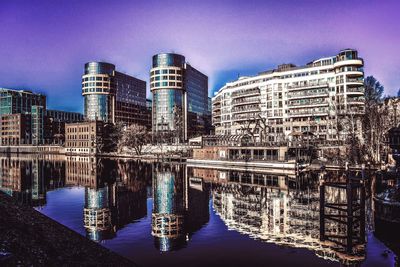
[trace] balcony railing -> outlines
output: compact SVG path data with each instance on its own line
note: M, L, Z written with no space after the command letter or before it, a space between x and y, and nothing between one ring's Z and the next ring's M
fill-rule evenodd
M347 103L365 103L365 98L363 97L359 97L361 98L347 98Z
M298 94L289 94L288 97L289 99L294 98L300 98L310 96L325 96L329 93L327 91L317 92L313 92L306 91L302 92Z
M236 120L254 120L258 117L256 116L260 113L250 113L248 114L237 114L233 116L233 119Z
M358 78L348 78L347 77L346 82L352 82L363 83L363 80Z
M303 106L320 105L328 104L328 101L324 100L320 100L316 101L315 100L313 101L295 102L289 102L288 106L291 107Z
M232 93L232 98L236 98L245 97L251 95L256 95L260 94L260 89L258 88L253 88L255 89L250 89L237 91Z
M236 107L232 109L232 113L247 112L256 111L260 111L260 107L259 106L251 107L243 106L239 106L237 107Z
M254 97L250 98L243 98L245 99L241 98L235 99L232 101L232 105L241 105L253 103L260 103L260 98L258 97Z
M291 110L289 111L289 115L294 115L292 116L301 115L316 115L328 113L328 109L324 109L322 110L316 110L318 111L312 110L305 110L299 111Z
M324 87L328 86L328 83L326 82L322 82L318 83L310 83L295 85L290 85L286 87L289 89L298 89L312 87L318 87L316 86Z
M362 87L356 87L354 88L347 88L347 92L351 92L364 93L364 88Z

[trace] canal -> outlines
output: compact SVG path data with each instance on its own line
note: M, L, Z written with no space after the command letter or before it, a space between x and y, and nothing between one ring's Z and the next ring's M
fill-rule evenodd
M337 266L341 264L360 266L395 266L399 244L375 233L376 222L374 218L372 194L384 187L377 184L374 173L313 172L282 174L277 170L219 169L181 164L151 163L133 160L54 156L25 156L16 157L0 156L0 189L14 198L17 202L32 206L40 212L88 238L131 260L138 266L317 266ZM340 187L346 174L363 181L349 191ZM348 223L348 208L351 212L352 224ZM325 208L322 214L320 209L323 204Z

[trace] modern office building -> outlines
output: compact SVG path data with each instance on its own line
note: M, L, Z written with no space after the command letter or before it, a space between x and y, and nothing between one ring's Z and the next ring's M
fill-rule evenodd
M47 118L51 118L55 121L64 122L75 122L82 121L85 119L84 118L83 114L76 112L72 112L57 110L47 109L46 112L46 116Z
M14 145L31 144L38 145L44 143L44 113L46 109L46 96L42 94L37 94L30 91L0 88L0 115L5 115L3 117L5 124L5 128L2 127L1 132L1 136L6 135L7 136L1 144L8 145Z
M50 144L63 144L65 141L65 124L67 123L80 122L84 120L83 114L75 112L70 112L58 110L46 110L44 125L45 131L45 143Z
M241 77L236 81L227 83L214 96L212 102L212 113L213 123L216 135L238 135L245 134L245 129L253 129L256 137L262 141L281 141L304 132L311 133L317 138L327 140L336 140L344 138L346 127L343 127L344 118L353 120L357 132L361 135L361 117L365 111L363 79L363 59L359 58L356 50L348 49L341 51L335 56L318 59L299 67L292 64L284 64L275 69L262 72L252 77Z
M23 90L19 90L3 88L0 88L0 115L7 114L15 114L19 113L24 114L30 114L31 112L32 106L36 105L37 106L42 106L46 110L46 96L42 94L32 93L34 92Z
M84 115L87 120L100 120L107 123L111 123L122 122L128 124L136 123L146 125L146 82L120 72L116 71L115 65L103 62L90 62L85 64L84 74L82 77L82 95L84 98Z
M185 61L185 57L179 54L167 53L162 53L153 56L152 63L152 68L150 72L150 88L153 95L152 122L152 128L153 134L158 133L174 133L181 140L186 140L192 137L208 133L211 126L211 116L208 106L208 77L194 68Z
M45 131L44 124L44 118L45 110L43 106L32 105L31 110L31 124L32 144L35 145L44 144Z

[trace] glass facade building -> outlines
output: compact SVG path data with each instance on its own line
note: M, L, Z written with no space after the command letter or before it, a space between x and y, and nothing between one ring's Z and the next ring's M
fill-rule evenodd
M30 91L9 89L5 88L0 88L0 121L4 122L4 127L0 127L0 136L3 137L1 143L4 145L27 145L31 144L38 145L44 143L44 117L46 109L46 96L41 94L34 93Z
M153 56L152 64L152 68L150 72L150 88L153 95L152 120L152 129L153 133L176 133L180 140L186 140L194 136L208 133L211 125L211 116L208 106L208 77L197 70L185 62L185 57L181 55L170 53L162 53Z
M143 116L147 113L146 104L146 82L125 74L119 72L115 70L115 65L103 62L90 62L85 64L85 71L82 77L82 94L84 98L84 114L86 119L91 120L99 120L114 123L120 121L127 124L137 123L145 125L147 116Z
M35 105L44 107L46 109L46 95L32 93L31 91L21 90L17 90L4 88L0 88L0 115L15 114L19 113L24 114L30 114L32 106Z

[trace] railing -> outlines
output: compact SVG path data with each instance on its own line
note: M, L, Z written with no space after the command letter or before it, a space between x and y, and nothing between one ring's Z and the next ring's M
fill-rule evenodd
M244 108L247 106L239 106L241 107L236 107L232 109L232 113L243 112L258 111L260 111L260 107L258 106L254 107Z
M233 116L233 120L246 120L251 119L255 120L257 116L257 114L237 114Z
M320 96L328 95L328 92L327 91L317 92L309 92L305 91L307 92L303 92L299 94L289 94L288 96L289 100L291 98L295 98L307 96L317 96L322 95Z
M232 93L232 98L236 98L243 97L250 95L256 94L260 94L260 89L256 88L258 89L253 89L243 90L237 91Z
M302 102L298 103L293 103L289 102L288 105L289 107L304 106L317 105L328 104L328 101L324 100L320 101L307 101L300 103Z
M290 85L286 87L289 89L295 89L311 87L322 86L328 86L328 83L326 82L323 82L319 83L311 83L296 85Z
M308 111L308 110L306 111L292 112L294 110L289 111L289 115L313 115L324 114L328 113L328 112L327 108L326 110L313 111L313 110Z
M350 103L363 103L365 102L365 98L347 98L347 102Z
M358 78L348 78L347 77L346 82L354 82L363 83L363 80Z
M253 98L243 99L236 99L232 101L232 103L233 105L244 104L256 103L260 103L260 98L258 97L251 97Z
M362 87L357 87L355 88L347 88L347 92L357 92L364 93L364 88Z

